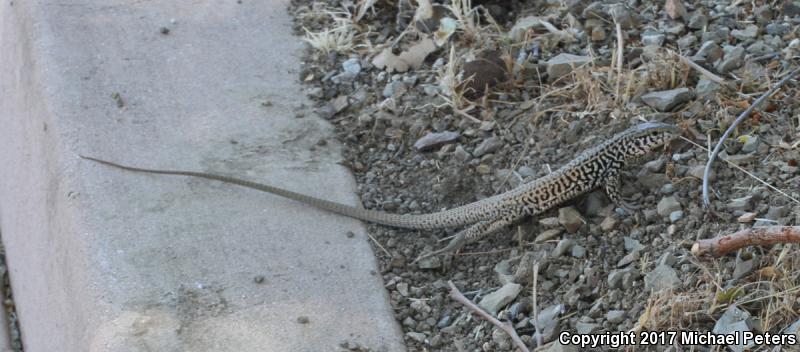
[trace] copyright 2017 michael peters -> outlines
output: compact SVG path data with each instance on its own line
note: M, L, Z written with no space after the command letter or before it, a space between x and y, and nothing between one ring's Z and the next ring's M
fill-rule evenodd
M574 334L567 331L559 333L558 340L563 345L574 345L584 348L608 347L615 348L626 346L669 345L679 344L684 345L744 345L785 346L798 344L797 334L773 334L768 332L761 334L746 331L742 332L738 331L724 334L715 334L711 332L687 331L653 331L631 332L611 332L592 334Z

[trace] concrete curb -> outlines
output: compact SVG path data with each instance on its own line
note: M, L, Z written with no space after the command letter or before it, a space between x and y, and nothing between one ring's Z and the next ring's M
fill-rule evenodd
M159 177L122 172L78 159L76 154L83 153L135 165L226 173L355 205L353 177L337 163L340 148L332 141L322 148L314 145L330 134L328 125L309 116L297 78L299 39L292 36L285 1L251 2L113 2L86 0L66 3L35 1L0 3L0 108L5 126L0 132L0 220L26 351L338 351L340 342L353 342L377 351L404 351L403 343L361 224L265 194L212 182L176 177Z

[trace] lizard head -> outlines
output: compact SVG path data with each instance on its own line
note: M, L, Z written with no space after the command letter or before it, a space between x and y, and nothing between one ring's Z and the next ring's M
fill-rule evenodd
M677 126L659 122L647 122L635 126L623 133L623 138L625 142L622 143L625 153L624 154L637 159L643 157L652 151L667 144L679 135L680 131Z

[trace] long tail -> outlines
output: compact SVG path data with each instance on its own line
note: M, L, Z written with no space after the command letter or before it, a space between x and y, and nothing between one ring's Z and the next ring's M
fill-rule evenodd
M414 229L430 229L461 226L475 221L475 217L480 215L470 210L477 209L475 203L437 213L416 215L400 215L365 209L326 200L290 191L280 188L232 177L200 172L178 170L150 169L127 166L87 156L79 155L81 158L116 168L135 172L170 175L179 175L214 180L270 193L307 204L315 207L341 215L365 221L396 227Z

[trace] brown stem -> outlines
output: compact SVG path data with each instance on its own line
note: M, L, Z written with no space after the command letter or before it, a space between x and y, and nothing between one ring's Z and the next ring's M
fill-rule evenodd
M708 239L699 240L693 244L691 251L694 255L699 256L708 254L718 257L739 249L750 246L759 245L770 245L780 243L800 243L800 226L769 226L742 230L729 235Z
M509 335L516 346L521 351L526 352L530 352L514 329L510 324L501 322L496 318L479 307L474 303L463 295L455 286L452 281L448 281L448 284L451 290L450 295L451 298L461 303L468 308L474 313L485 320L486 320L504 331Z

